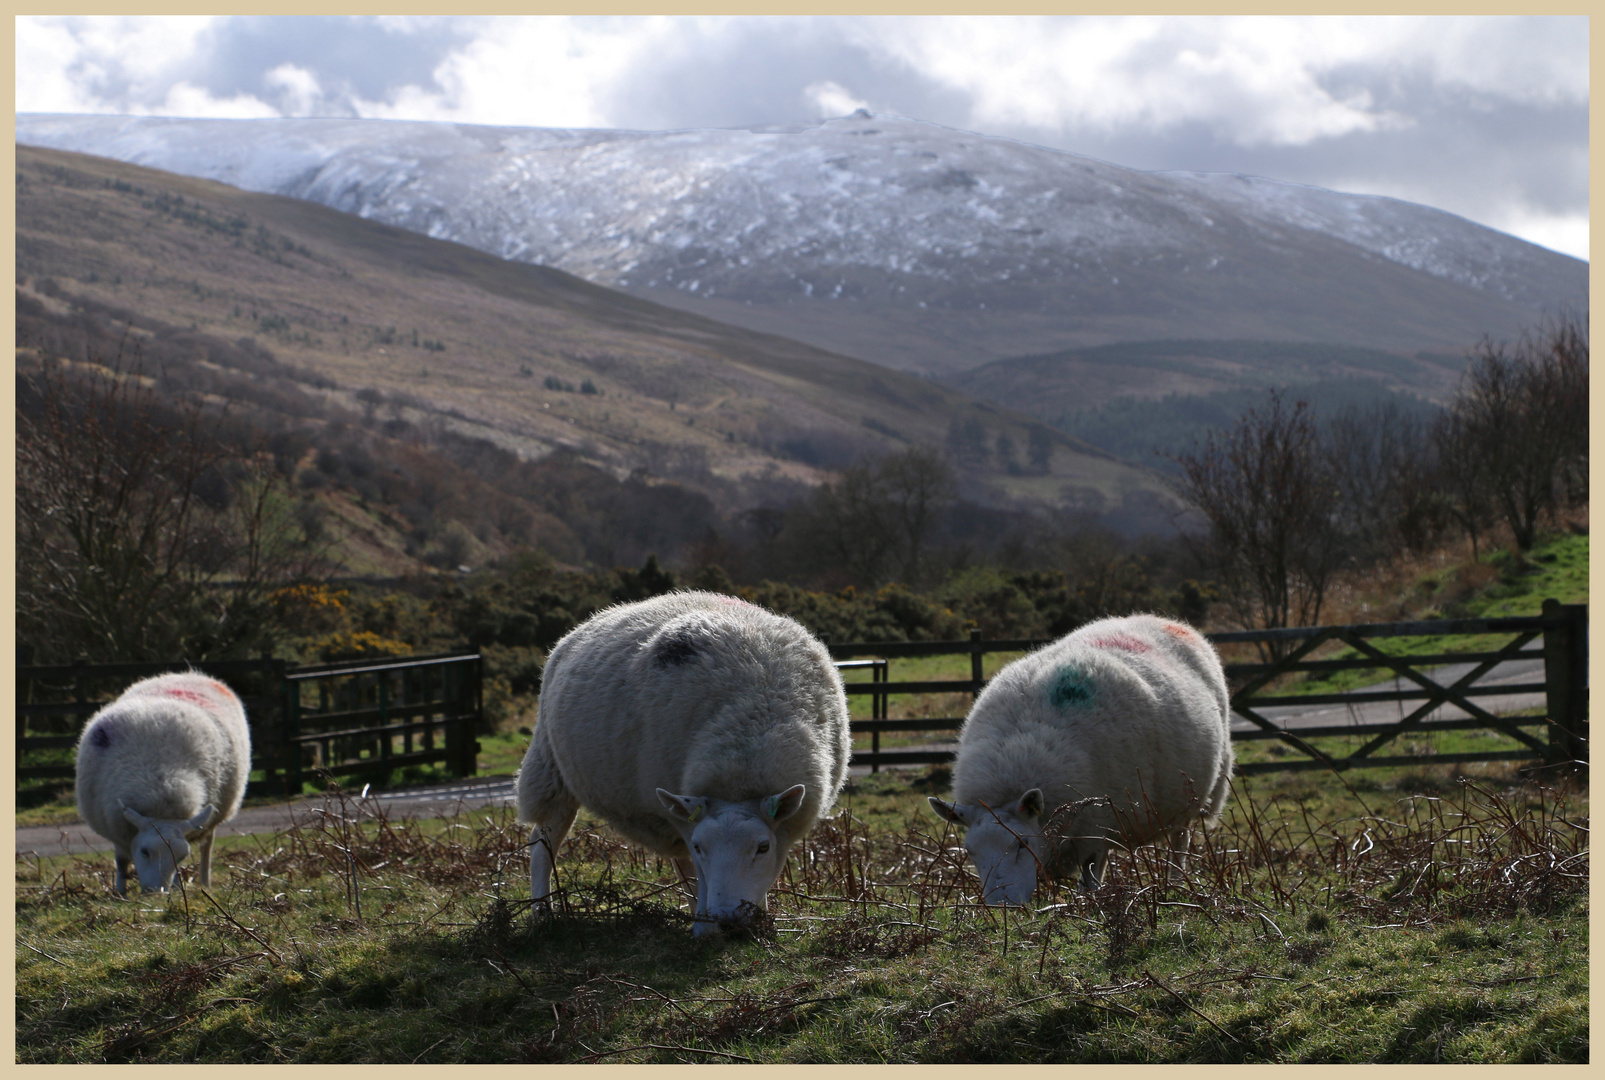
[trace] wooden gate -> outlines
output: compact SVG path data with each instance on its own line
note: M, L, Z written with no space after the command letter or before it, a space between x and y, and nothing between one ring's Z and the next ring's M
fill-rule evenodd
M1218 646L1296 641L1298 645L1275 663L1227 663L1232 712L1254 727L1232 731L1234 743L1276 738L1302 754L1301 760L1240 764L1239 773L1320 768L1340 769L1498 760L1541 760L1553 764L1588 761L1587 607L1546 600L1540 616L1227 632L1206 635ZM872 735L872 749L855 751L851 764L870 766L952 762L952 745L914 750L879 750L879 734L893 731L956 732L964 718L886 719L889 695L963 692L975 696L986 686L981 667L986 653L1029 651L1049 643L1049 639L986 640L973 630L969 641L830 645L833 658L877 657L883 660L958 654L970 656L969 680L889 681L889 675L878 673L876 681L847 683L849 696L872 696L873 718L853 721L853 733ZM1376 752L1403 736L1485 727L1509 735L1519 746L1500 751L1426 755L1380 755ZM1265 710L1287 706L1340 705L1357 711L1377 703L1396 705L1400 718L1304 727L1266 717ZM1321 694L1279 692L1275 684L1295 674L1315 675L1374 668L1397 685ZM1487 635L1501 639L1494 645L1460 650L1391 654L1374 644L1379 639L1410 637L1441 638L1452 635ZM1541 659L1544 673L1528 681L1490 686L1473 685L1497 664L1510 659ZM1545 695L1543 715L1500 715L1478 704L1478 699L1523 693ZM1307 741L1336 735L1366 737L1362 745L1340 757L1324 752ZM1357 656L1313 660L1312 655L1334 641L1348 646ZM1433 672L1451 664L1470 664L1466 671L1441 683ZM1458 707L1464 718L1438 715L1446 706Z
M457 777L474 775L479 745L475 737L482 713L480 655L473 653L290 667L282 660L219 661L19 666L15 731L18 781L75 776L73 749L88 718L138 678L170 671L198 670L227 682L244 701L252 736L253 791L271 790L299 794L305 779L324 774L335 777L370 774L382 782L392 770L406 765L442 762Z
M371 775L380 786L388 782L392 770L405 766L443 762L456 777L474 776L479 745L475 737L482 711L480 654L476 653L413 657L382 662L362 661L301 667L286 673L286 720L282 740L285 750L287 791L298 793L307 774L332 776Z

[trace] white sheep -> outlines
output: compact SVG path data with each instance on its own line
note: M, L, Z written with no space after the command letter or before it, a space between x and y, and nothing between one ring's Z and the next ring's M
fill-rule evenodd
M953 803L929 799L938 816L967 828L965 840L988 904L1024 904L1036 888L1038 867L1055 877L1079 872L1082 889L1097 889L1110 844L1133 848L1165 835L1180 860L1185 858L1193 822L1215 823L1226 800L1234 760L1229 731L1229 696L1221 663L1212 645L1196 629L1146 614L1095 621L1005 667L980 694L962 728L953 777Z
M686 880L696 879L697 935L761 912L790 848L833 804L844 782L850 750L849 716L842 681L825 647L797 622L729 596L686 590L605 609L571 631L552 649L544 670L537 722L517 779L518 820L531 829L531 899L547 905L555 855L582 804L634 842L673 859Z
M199 884L209 887L211 846L216 827L237 812L248 780L251 758L249 730L241 701L226 685L199 672L164 674L136 682L94 715L82 733L77 749L76 796L79 811L92 830L114 843L117 893L125 894L131 865L146 891L166 891L194 840L199 852Z

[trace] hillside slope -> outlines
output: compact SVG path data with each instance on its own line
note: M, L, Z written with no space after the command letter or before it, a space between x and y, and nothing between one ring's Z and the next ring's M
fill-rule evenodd
M296 199L260 194L82 155L19 146L16 183L18 279L27 290L112 305L226 340L253 338L290 367L313 374L323 384L308 389L355 411L378 409L494 442L532 461L561 451L624 476L641 471L699 485L725 500L777 479L811 484L860 455L943 441L961 426L989 444L1000 435L1026 447L1034 420L934 383L788 340L720 324L582 281L561 271L512 262ZM1062 435L1039 432L1052 446L1046 470L1007 468L1001 459L979 460L964 473L966 496L983 501L1097 499L1117 504L1135 494L1153 501L1167 498L1156 478Z

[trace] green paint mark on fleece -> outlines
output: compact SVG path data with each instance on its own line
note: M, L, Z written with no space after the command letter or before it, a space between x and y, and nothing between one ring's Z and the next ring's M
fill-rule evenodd
M1055 707L1064 708L1087 704L1095 695L1095 687L1090 678L1073 665L1060 670L1055 677L1049 692L1049 700Z

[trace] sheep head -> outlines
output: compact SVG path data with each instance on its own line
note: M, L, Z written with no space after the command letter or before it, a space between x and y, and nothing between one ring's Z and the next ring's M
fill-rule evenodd
M214 814L214 807L208 803L191 819L156 819L140 813L118 800L125 819L139 829L130 847L130 853L141 887L148 892L166 892L170 886L177 867L188 856L190 849L189 840L202 832Z
M982 897L989 905L1018 905L1026 903L1034 893L1044 854L1040 823L1044 802L1042 790L1034 787L1003 807L951 803L932 796L928 801L937 816L966 829L964 843L981 884Z
M764 911L767 897L782 869L790 841L789 832L780 826L802 807L806 786L797 784L777 794L741 802L674 794L659 787L656 793L687 846L697 874L697 920L694 931L698 936L747 921L754 913Z

